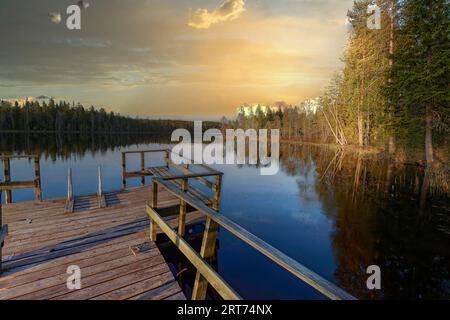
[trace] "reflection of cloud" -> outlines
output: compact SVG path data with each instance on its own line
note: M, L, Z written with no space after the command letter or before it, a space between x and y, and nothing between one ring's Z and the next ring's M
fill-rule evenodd
M50 21L54 23L59 24L61 21L61 14L57 12L51 12L50 14L49 12Z
M198 8L191 16L188 25L195 28L202 29L208 29L212 25L217 23L222 22L233 20L239 17L241 13L245 11L245 0L225 0L218 8L210 12L206 9Z

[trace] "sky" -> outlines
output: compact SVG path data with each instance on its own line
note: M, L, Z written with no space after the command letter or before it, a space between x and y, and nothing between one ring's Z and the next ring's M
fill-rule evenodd
M342 54L347 37L346 14L354 0L125 0L87 0L89 6L81 11L81 30L68 30L66 8L76 0L0 0L0 98L7 99L25 97L48 96L100 107L123 114L150 117L209 119L223 116L232 117L241 104L269 104L281 101L291 104L298 104L304 100L318 96L329 80L342 66Z

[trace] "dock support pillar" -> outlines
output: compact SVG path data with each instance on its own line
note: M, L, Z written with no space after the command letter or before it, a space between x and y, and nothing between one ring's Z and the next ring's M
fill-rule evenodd
M219 225L211 219L207 217L202 245L200 252L200 254L203 259L207 259L211 258L214 254L216 246L216 241L218 233ZM192 300L205 300L208 286L208 281L203 277L199 271L197 271L192 294Z

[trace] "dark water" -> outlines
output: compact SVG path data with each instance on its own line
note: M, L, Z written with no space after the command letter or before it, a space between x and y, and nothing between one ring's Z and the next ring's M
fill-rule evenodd
M276 176L261 176L258 168L249 166L216 166L224 175L221 209L223 214L306 266L360 298L371 299L450 299L450 203L448 196L439 190L432 181L428 181L421 168L393 164L381 159L345 154L324 148L286 144L282 146L281 169ZM44 198L64 197L66 193L67 168L71 167L74 173L74 194L87 194L96 192L96 171L99 164L103 169L103 183L105 191L121 189L121 151L166 147L169 143L160 137L106 136L64 136L3 134L1 138L1 153L21 152L41 154L41 167ZM244 244L226 231L220 230L219 247L213 262L219 272L243 297L251 299L324 299L321 295ZM368 291L366 268L371 265L379 265L382 273L382 290ZM13 179L29 179L33 173L32 163L22 160L11 163ZM173 259L175 273L187 267L180 279L188 283L195 271L179 259ZM32 190L13 192L14 202L32 199L34 195ZM137 157L128 161L129 169L138 169L139 161ZM139 186L139 179L129 181L128 186ZM198 247L201 240L192 238L192 244ZM155 166L161 159L149 159Z

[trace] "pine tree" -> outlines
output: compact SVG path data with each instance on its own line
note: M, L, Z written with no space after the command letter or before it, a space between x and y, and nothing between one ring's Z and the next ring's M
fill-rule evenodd
M425 152L427 164L431 164L434 160L433 147L433 117L438 114L444 115L449 113L449 79L450 73L449 66L450 62L449 39L449 4L447 0L406 0L400 3L400 15L399 28L396 41L397 45L393 58L393 66L391 74L390 92L396 104L396 112L397 116L410 119L418 119L421 125L419 128L425 129Z

